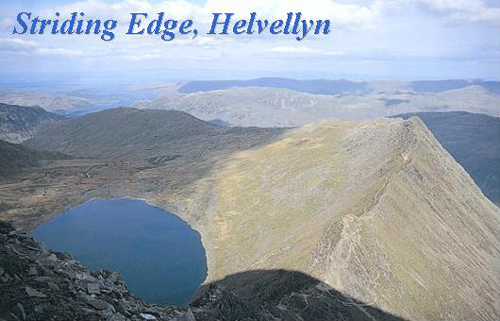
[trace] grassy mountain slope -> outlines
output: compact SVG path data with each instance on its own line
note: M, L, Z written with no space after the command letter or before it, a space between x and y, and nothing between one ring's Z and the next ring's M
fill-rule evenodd
M25 145L62 152L77 156L100 158L130 158L139 156L143 158L150 153L152 149L166 148L186 140L203 140L207 137L218 134L220 130L214 126L199 120L185 113L176 111L143 111L127 108L118 108L87 115L58 124L42 130L33 138L27 141Z
M38 166L42 160L64 159L69 157L60 153L35 150L18 144L14 144L1 140L0 141L0 173L6 173L21 167Z
M241 128L224 129L198 119L184 112L164 110L141 110L130 108L117 108L83 116L83 117L66 121L42 130L33 138L24 143L29 146L66 153L74 156L128 160L147 159L154 163L163 161L182 156L186 160L196 161L206 153L216 152L225 149L228 145L232 148L240 143L244 145L247 143L252 144L269 134L278 134L283 130L277 129Z
M418 118L407 120L385 119L369 122L346 122L327 120L304 126L267 145L238 153L212 171L212 175L197 190L195 201L191 200L178 212L200 231L207 250L209 281L218 280L232 274L248 270L275 269L295 270L318 278L339 291L379 309L410 320L496 320L500 314L500 274L500 210L485 197L466 173L441 146Z

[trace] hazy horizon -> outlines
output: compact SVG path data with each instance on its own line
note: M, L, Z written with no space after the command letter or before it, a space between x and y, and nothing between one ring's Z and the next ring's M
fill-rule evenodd
M220 0L193 1L179 0L155 1L121 0L105 1L85 0L81 1L63 0L53 1L49 4L30 0L13 3L0 3L0 60L4 82L18 78L41 80L66 74L66 81L86 82L99 81L106 84L106 77L128 83L151 81L172 81L206 79L244 79L273 76L301 79L324 79L393 80L473 79L498 80L500 67L500 1L465 0L449 2L437 0L393 0L389 1L373 0L346 1L312 0L305 2L230 1ZM262 18L276 19L299 9L307 19L329 18L332 22L332 33L327 36L308 38L300 42L285 36L240 37L200 35L194 39L180 37L167 44L156 36L125 36L123 31L131 12L145 12L152 14L163 11L170 17L178 19L193 19L203 31L212 12L235 12L238 18L245 18L253 10ZM55 12L61 12L61 20L69 17L69 12L84 12L87 18L115 19L120 22L114 41L104 42L95 36L12 35L18 12L29 11L35 16L54 18Z

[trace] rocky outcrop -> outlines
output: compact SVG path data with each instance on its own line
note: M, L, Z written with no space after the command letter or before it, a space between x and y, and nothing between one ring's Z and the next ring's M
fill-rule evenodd
M103 271L89 272L85 267L65 253L57 253L46 249L26 234L18 234L8 223L0 222L0 320L143 320L148 315L169 319L176 315L173 309L166 309L146 304L127 290L118 273Z

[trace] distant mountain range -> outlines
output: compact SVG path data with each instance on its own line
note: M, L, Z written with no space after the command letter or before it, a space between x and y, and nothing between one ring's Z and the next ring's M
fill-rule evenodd
M431 112L427 113L413 113L393 116L407 119L413 116L417 116L421 119L442 145L469 174L481 189L485 195L496 204L500 204L500 118L486 115L463 112Z
M441 92L450 90L459 89L475 85L480 86L484 88L490 92L496 94L500 94L500 82L496 81L469 80L435 80L433 81L413 81L410 83L413 90L417 92Z
M45 92L36 92L27 90L25 91L17 91L4 93L0 95L0 103L24 106L39 106L49 111L62 110L71 110L92 109L96 107L95 103L90 99L66 93L54 93L49 91Z
M283 88L306 93L330 95L355 95L366 94L376 90L373 85L376 81L372 82L343 80L328 80L324 79L306 80L300 80L285 78L269 77L246 80L221 80L191 81L179 87L178 91L181 93L192 93L202 91L210 91L226 89L237 87L258 87ZM403 81L398 81L391 82L401 87L405 87L413 91L423 93L434 93L463 88L475 85L480 86L493 93L500 94L500 82L496 81L470 80L458 79L452 79L448 80L425 80L405 82Z
M17 89L15 92L5 88L0 94L0 103L24 106L40 106L45 109L69 117L76 117L110 108L123 107L132 107L150 109L171 109L184 111L206 121L216 121L227 126L292 127L301 125L325 118L333 117L345 120L369 120L401 113L439 111L464 111L499 116L500 94L500 81L467 80L365 81L317 79L313 80L302 80L273 77L244 80L235 80L193 81L177 83L160 82L156 83L146 83L132 86L120 85L95 88L81 88L69 92L37 91Z
M300 80L284 78L269 78L261 78L249 80L231 80L209 81L192 81L185 84L177 90L181 93L192 93L202 91L209 91L227 89L235 87L257 87L280 88L284 88L297 91L314 94L336 95L349 94L364 94L370 91L368 82L361 82L346 80L324 80L320 79L314 80Z
M333 117L345 120L368 120L407 112L450 111L460 110L497 116L499 112L500 96L489 91L483 87L476 84L471 84L464 87L445 90L444 85L432 82L435 86L436 91L432 92L423 91L419 92L412 90L410 83L398 82L373 82L368 84L370 90L364 93L354 93L342 95L313 94L284 88L258 87L237 87L184 94L168 92L164 94L159 94L155 100L138 100L132 105L138 108L171 109L184 111L206 121L218 120L234 126L286 127L303 125L320 119Z
M13 105L9 105L0 103L0 139L15 143L19 143L31 137L44 125L55 123L65 119L65 117L52 113L46 111L42 108L38 107L24 107Z

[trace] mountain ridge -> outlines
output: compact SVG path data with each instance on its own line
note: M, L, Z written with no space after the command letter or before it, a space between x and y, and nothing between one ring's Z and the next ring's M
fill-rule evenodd
M500 210L487 200L465 172L438 143L419 118L406 121L392 121L384 119L366 123L344 122L327 120L304 126L265 146L239 153L213 173L197 191L196 200L180 206L179 215L188 214L187 219L201 233L208 260L208 282L247 269L294 269L313 276L358 300L366 302L407 319L465 319L494 320L500 313L487 302L500 302L495 288L500 282L497 272L500 255ZM476 283L472 289L462 292L453 282ZM450 230L459 232L463 239L448 234ZM441 289L454 288L454 293ZM199 211L208 214L200 218ZM484 241L488 248L481 248ZM488 282L479 282L486 277Z
M318 79L310 80L300 80L288 78L272 77L259 78L247 80L230 80L208 81L191 81L181 86L178 91L182 93L192 93L200 91L207 91L225 89L236 87L261 87L284 88L308 93L317 94L336 95L350 93L364 93L369 92L368 83L359 81L354 81L341 79L337 80Z
M51 113L40 107L25 107L0 103L0 139L14 143L20 143L27 139L31 138L42 126L55 123L63 120L66 118L59 115Z
M374 87L370 93L359 95L335 95L313 94L285 88L255 87L237 87L191 93L172 93L158 94L155 99L138 100L133 103L133 107L150 109L171 109L184 111L206 121L219 120L234 126L287 127L295 127L323 119L333 117L345 120L370 120L379 117L387 117L397 114L413 112L448 111L464 111L487 114L493 116L498 116L498 106L500 102L500 96L490 93L484 88L478 85L473 85L445 91L427 92L414 92L409 88L403 87L397 90L398 85L380 83L372 83Z
M500 143L498 139L500 136L500 118L477 113L459 112L426 112L424 113L411 113L392 116L407 119L414 116L421 118L425 124L441 144L469 174L481 189L486 196L496 204L500 204L500 164Z

